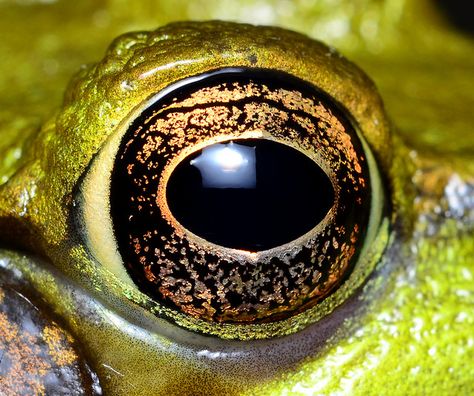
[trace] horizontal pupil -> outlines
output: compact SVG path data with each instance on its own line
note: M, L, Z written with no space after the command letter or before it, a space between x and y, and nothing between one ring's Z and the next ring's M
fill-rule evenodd
M328 177L320 167L310 158L301 152L287 145L264 139L242 139L211 145L185 158L173 171L168 181L166 196L170 211L182 226L205 240L225 247L253 251L266 250L292 241L308 232L324 219L334 201L334 190Z

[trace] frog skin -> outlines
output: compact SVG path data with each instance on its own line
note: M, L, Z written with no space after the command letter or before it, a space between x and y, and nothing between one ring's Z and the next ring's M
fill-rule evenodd
M470 394L474 392L474 226L474 132L471 125L474 97L473 39L453 28L432 1L348 1L294 2L272 1L252 2L210 1L189 5L185 2L115 2L6 2L0 3L0 71L0 281L0 394L111 394L116 395L209 394ZM192 19L230 19L249 23L279 25L333 45L374 79L391 121L388 125L372 84L364 76L358 86L359 102L346 99L346 106L363 119L360 104L380 115L378 127L365 125L365 136L376 157L385 186L386 218L390 223L380 256L363 284L344 296L345 302L311 325L293 334L261 340L227 340L214 336L205 336L159 319L148 310L143 295L89 257L86 243L80 239L76 194L84 172L107 138L96 131L113 130L136 103L122 95L133 82L117 78L131 64L121 63L123 51L144 48L142 62L149 67L154 51L146 50L148 38L186 41L185 32L200 31L211 25L218 43L221 31L255 28L215 23L207 25L172 25L161 30L154 29L169 22ZM141 30L116 39L98 66L85 66L67 83L82 63L97 61L113 37L132 30ZM328 61L322 63L330 75L333 59L343 59L331 48L311 43L326 52ZM337 78L325 80L325 88L344 99L344 87L337 88ZM356 67L341 60L349 72L348 82L360 75ZM229 39L229 54L246 40L236 37ZM297 60L281 58L274 64L291 69ZM292 42L293 32L265 30ZM203 68L213 64L215 53L206 54ZM171 82L179 64L163 75ZM258 48L257 63L265 58L265 48ZM201 47L191 40L192 50L198 54ZM135 100L143 88L133 89ZM176 50L170 50L166 56L178 56ZM197 73L192 66L185 73Z

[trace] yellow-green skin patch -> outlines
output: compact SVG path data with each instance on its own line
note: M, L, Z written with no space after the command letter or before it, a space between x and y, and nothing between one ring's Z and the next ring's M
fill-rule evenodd
M361 1L340 1L336 10L331 1L290 3L278 1L253 2L209 1L202 4L182 2L129 3L116 1L103 5L96 2L17 5L5 3L0 6L0 52L5 55L0 62L0 203L1 267L19 270L83 346L106 394L369 394L474 393L474 242L474 186L474 138L471 125L474 77L473 42L458 35L426 1ZM328 91L366 123L363 127L383 169L390 192L392 231L389 245L376 270L357 297L355 312L344 312L347 320L341 321L315 351L297 363L284 367L251 354L226 353L230 346L221 340L192 340L189 335L159 320L136 304L147 305L140 293L124 285L90 259L84 246L73 239L68 212L73 204L73 188L87 165L106 139L105 131L111 131L132 108L141 94L144 100L155 87L144 85L122 90L115 71L136 67L137 75L148 70L151 61L143 50L143 69L123 61L123 56L110 50L98 67L84 69L73 81L61 108L62 96L70 76L83 63L97 60L114 36L133 29L152 29L166 22L190 18L209 19L237 19L244 22L276 24L299 31L332 44L365 69L376 82L395 126L394 140L378 139L371 113L363 112L374 98L372 85L356 73L350 77L360 95L356 100L344 99L344 87L338 85L338 73L350 73L351 67L320 77ZM208 52L194 43L196 53L202 52L204 61L187 72L197 73L216 63L216 52ZM115 51L125 51L131 43L145 46L147 34L136 34L115 43ZM304 60L282 55L275 63L304 74ZM251 51L249 39L230 39L228 53L241 46ZM167 81L182 75L178 66L163 75ZM41 256L41 260L12 251L16 247ZM100 125L97 116L88 102L100 105ZM161 55L179 58L179 47ZM118 87L114 90L93 92L95 86ZM74 129L74 120L90 129ZM332 55L330 51L325 65L330 70ZM265 60L265 51L260 51L257 58ZM183 42L193 43L191 37L182 37ZM60 107L59 117L50 116Z

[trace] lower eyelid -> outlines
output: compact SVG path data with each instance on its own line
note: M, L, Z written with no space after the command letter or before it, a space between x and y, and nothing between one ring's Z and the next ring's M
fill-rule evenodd
M316 356L326 348L328 339L335 341L334 336L338 331L347 327L348 319L362 314L364 308L358 299L354 298L336 310L333 315L295 334L286 337L269 340L247 341L228 341L203 336L169 325L169 335L162 336L153 318L147 319L135 313L130 315L125 311L117 313L115 309L94 299L68 280L60 277L58 273L44 268L43 264L38 264L23 257L16 262L18 269L26 274L33 270L36 276L29 278L30 286L42 293L45 302L64 314L64 318L75 334L93 355L91 362L99 370L101 375L107 374L111 368L127 376L131 369L129 358L138 358L137 352L147 362L157 367L166 366L161 372L169 379L181 379L181 373L189 373L203 365L210 371L230 380L233 384L241 382L249 386L255 385L272 378L296 366L310 356ZM141 380L138 378L132 382L138 387ZM124 360L122 354L131 352ZM221 387L226 389L225 380Z

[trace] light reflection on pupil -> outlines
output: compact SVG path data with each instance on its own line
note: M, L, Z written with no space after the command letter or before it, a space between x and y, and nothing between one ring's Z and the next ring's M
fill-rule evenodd
M201 155L190 161L190 165L194 166L199 170L201 175L203 188L240 188L245 189L256 188L256 170L255 147L249 147L231 142L228 144L217 144L204 148Z

